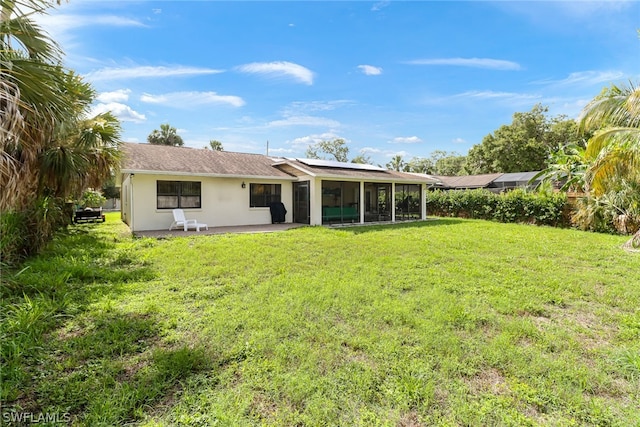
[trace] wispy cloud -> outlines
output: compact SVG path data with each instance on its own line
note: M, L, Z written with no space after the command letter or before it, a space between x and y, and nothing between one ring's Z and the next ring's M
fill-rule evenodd
M116 91L106 92L100 93L95 99L103 103L118 102L124 102L129 99L129 95L132 91L129 89L121 89Z
M184 77L198 75L216 74L224 72L224 70L183 66L136 66L132 67L105 68L85 74L86 78L91 81L101 81L141 78Z
M68 14L56 14L46 15L37 15L37 22L49 31L56 32L66 31L70 29L91 26L137 27L147 27L144 23L138 20L126 17L113 15L90 15Z
M146 116L133 110L130 106L117 102L110 102L106 103L99 103L92 108L90 114L92 116L107 112L111 112L115 116L122 121L128 122L141 123L146 121Z
M413 65L427 65L450 66L457 66L488 69L501 70L519 70L523 68L518 63L506 60L486 58L435 58L433 59L421 59L406 61L405 63Z
M619 80L625 77L625 73L618 71L583 71L571 73L566 78L557 80L541 80L533 82L535 84L547 84L563 86L568 85L584 85L586 86L605 83L611 83Z
M396 137L388 143L397 144L412 144L421 143L422 141L419 137L415 136L412 136L408 137Z
M389 158L392 158L396 156L400 156L404 158L405 157L409 157L410 155L410 153L406 151L396 151L394 152L385 152L385 156Z
M378 148L372 147L365 147L360 150L361 155L362 154L378 154L382 153L382 150Z
M378 67L370 65L358 65L357 69L360 69L363 74L368 75L378 75L382 74L383 70L381 67Z
M458 137L459 138L454 138L452 141L452 143L457 144L462 144L466 143L466 140Z
M540 101L543 97L537 94L518 93L508 92L482 91L467 91L453 96L452 98L458 99L461 98L481 100L494 100L517 105L529 103L533 101Z
M333 128L341 126L338 121L326 118L313 116L291 116L283 119L269 122L267 126L270 127L278 127L301 126L320 126Z
M294 101L284 108L283 113L286 116L301 115L301 113L308 113L320 111L331 111L346 106L354 104L354 102L349 100L333 100L331 101L310 101L306 102L298 101Z
M215 92L200 92L192 91L190 92L175 92L157 95L143 94L140 99L143 103L158 104L167 106L182 107L189 107L198 105L213 104L226 104L235 107L240 107L246 104L241 97L229 95L220 95Z
M372 6L371 11L379 11L385 8L391 4L390 0L383 0L385 1L381 1L377 2Z
M239 66L236 68L239 72L265 75L273 78L284 77L293 79L301 83L312 85L314 76L312 71L305 67L294 63L284 61L261 63L257 62Z

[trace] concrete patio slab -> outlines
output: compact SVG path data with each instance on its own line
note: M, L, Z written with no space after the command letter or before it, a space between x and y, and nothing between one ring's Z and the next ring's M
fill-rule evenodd
M206 235L211 235L233 233L233 234L244 233L265 233L281 231L306 226L305 224L289 223L281 223L277 224L250 225L242 226L233 226L213 227L209 226L208 230L202 228L198 231L191 229L185 232L183 229L165 230L159 230L139 231L132 233L137 237L167 238L172 237L180 237Z

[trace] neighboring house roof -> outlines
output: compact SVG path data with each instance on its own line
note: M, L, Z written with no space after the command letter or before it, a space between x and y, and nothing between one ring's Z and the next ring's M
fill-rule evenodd
M470 189L475 188L483 188L488 186L496 179L503 175L502 173L495 173L493 174L472 175L464 176L435 176L442 184L446 188Z
M494 183L511 182L523 183L525 184L529 182L533 177L539 173L539 171L531 171L533 172L528 172L506 173L504 174L493 181Z
M181 147L154 145L146 143L123 143L124 156L121 166L121 171L127 173L149 173L187 175L210 176L252 177L294 179L291 175L272 166L274 159L264 155Z
M385 170L374 166L307 159L276 158L260 154L253 154L148 144L149 143L123 143L124 156L120 170L125 173L142 173L208 176L255 177L293 180L297 177L305 175L324 178L403 182L412 183L428 183L437 182L432 176Z

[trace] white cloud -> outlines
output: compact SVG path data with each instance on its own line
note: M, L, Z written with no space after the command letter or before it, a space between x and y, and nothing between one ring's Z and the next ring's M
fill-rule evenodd
M480 68L500 70L520 70L521 68L520 64L510 61L497 59L483 58L437 58L433 59L420 59L405 62L408 64L417 65L440 65L459 66L476 68Z
M478 100L479 101L494 101L513 106L520 106L530 104L533 102L549 102L542 95L536 94L506 92L486 91L469 91L445 97L436 98L432 97L424 100L424 104L443 104L453 102L458 102L459 99L465 99L468 101Z
M155 14L160 14L162 13L162 9L158 8L154 8L153 10L152 8L152 12Z
M392 158L396 156L406 157L410 155L410 153L405 151L398 151L394 152L386 152L385 155L387 157Z
M240 72L266 75L273 77L288 77L305 84L309 85L313 85L313 72L305 67L294 63L283 61L278 62L260 63L252 63L239 66L237 68Z
M386 7L390 5L390 0L383 0L385 1L380 1L376 3L372 6L371 11L379 11Z
M455 138L451 141L455 144L462 144L467 143L465 142L467 141L462 138Z
M90 81L99 81L139 78L151 78L174 77L200 75L215 74L225 72L222 70L182 66L137 66L126 68L106 68L88 73L84 76Z
M298 115L302 113L307 113L321 111L329 111L334 110L340 107L353 104L353 101L347 100L336 100L332 101L313 101L305 102L297 101L293 102L283 110L283 115L287 116Z
M363 74L368 75L378 75L382 74L383 70L381 67L378 67L370 65L358 65L358 67L357 68L361 70Z
M277 127L300 126L321 126L334 128L340 126L340 122L330 119L321 117L311 116L291 116L280 120L276 120L268 123L267 127Z
M419 137L415 136L410 136L412 137L396 137L391 141L389 141L389 143L398 144L414 144L422 142L422 141Z
M376 154L382 153L382 150L377 148L371 147L365 147L360 150L360 153L365 154L369 153Z
M100 93L95 99L103 103L118 102L123 102L128 101L129 95L132 91L129 89L120 89L115 91L107 92Z
M93 116L107 112L111 112L116 117L122 121L128 122L141 123L147 120L146 119L145 115L137 112L127 105L116 102L112 102L108 103L99 103L92 108L90 115Z
M145 24L137 20L125 17L112 15L89 15L67 14L38 14L36 18L39 24L49 32L54 33L66 32L71 29L97 25L117 27L146 27Z
M619 80L625 77L624 73L620 71L583 71L571 73L566 78L559 80L544 80L533 82L539 84L568 85L586 85L586 86L604 83L611 83Z
M190 92L175 92L157 95L144 94L139 98L143 102L153 104L158 104L177 107L188 107L197 105L214 104L227 104L237 108L245 105L245 101L241 97L229 95L220 95L215 92L200 92L192 91Z
M305 149L310 145L317 143L324 140L333 140L337 138L340 138L336 133L332 132L324 132L326 133L309 135L302 137L296 138L290 143L294 147L301 147ZM349 142L344 138L341 139L345 139L345 142Z

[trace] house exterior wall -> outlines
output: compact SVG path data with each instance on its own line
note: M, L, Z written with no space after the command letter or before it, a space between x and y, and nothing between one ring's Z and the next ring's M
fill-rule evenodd
M130 203L125 203L123 195L122 214L123 218L133 231L157 230L168 229L173 221L172 209L157 209L157 181L201 181L201 208L193 209L184 209L185 215L188 219L195 219L200 223L206 223L209 227L266 224L271 224L271 218L269 207L250 208L250 183L269 184L281 184L281 199L287 209L286 222L292 222L292 181L268 179L203 177L193 176L145 174L137 173L133 176L124 177L122 186L123 192L128 188L127 194L130 199ZM247 186L242 188L243 181Z

